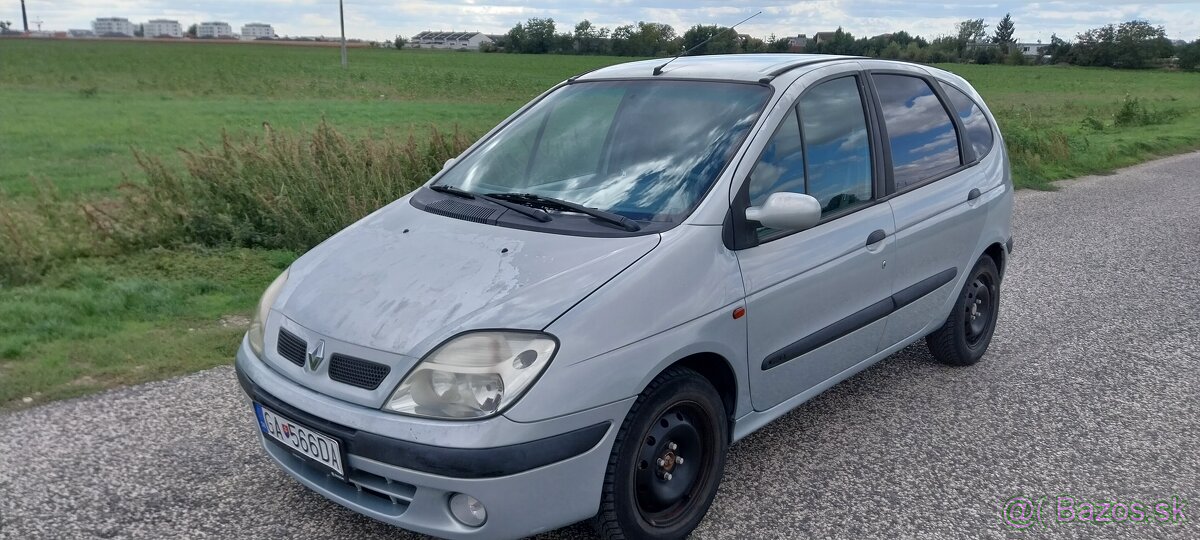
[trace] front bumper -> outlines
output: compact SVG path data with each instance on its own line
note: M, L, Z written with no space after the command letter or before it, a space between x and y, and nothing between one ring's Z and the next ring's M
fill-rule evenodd
M520 423L501 417L471 422L437 422L400 416L339 401L298 386L258 360L243 343L235 364L239 381L250 399L345 442L347 471L345 482L259 433L266 454L301 483L329 499L364 515L413 531L448 538L516 538L547 531L593 516L598 509L604 472L617 430L632 401L628 400L540 422ZM470 528L455 520L448 509L449 497L459 491L480 500L489 512L485 524ZM255 415L247 409L247 420L253 423ZM356 409L361 421L350 415Z

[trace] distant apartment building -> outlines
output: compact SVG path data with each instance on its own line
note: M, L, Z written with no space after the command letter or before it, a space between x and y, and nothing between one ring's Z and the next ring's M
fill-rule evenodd
M143 26L143 36L149 38L164 37L179 38L183 38L183 29L180 23L174 20L157 19L146 22Z
M495 42L492 38L480 32L443 32L425 31L413 36L410 42L414 47L424 48L470 50L478 50L481 45Z
M233 34L231 26L227 23L223 22L201 22L197 27L196 37L201 38L232 38Z
M249 40L254 39L273 38L275 35L273 28L270 24L260 23L250 23L243 25L241 31L241 38Z
M106 18L97 18L92 23L93 32L98 36L122 36L133 37L135 34L135 27L127 18L110 17Z

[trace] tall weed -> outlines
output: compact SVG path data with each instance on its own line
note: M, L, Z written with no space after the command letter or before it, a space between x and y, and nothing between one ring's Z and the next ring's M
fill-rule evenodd
M421 185L440 169L447 159L457 156L474 140L456 130L447 134L431 128L426 138L385 136L349 139L324 121L308 134L269 133L262 137L238 138L225 134L219 146L203 146L196 151L183 150L184 171L173 169L156 157L136 152L137 161L146 176L146 184L126 186L126 206L129 211L120 231L124 239L133 243L162 245L189 243L305 250L353 222Z

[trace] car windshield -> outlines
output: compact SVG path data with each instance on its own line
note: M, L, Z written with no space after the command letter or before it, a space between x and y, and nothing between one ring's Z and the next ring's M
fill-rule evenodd
M571 83L546 97L454 165L437 183L480 194L523 193L551 197L614 213L636 220L678 221L691 212L721 172L761 112L771 90L758 84L698 81L601 81Z

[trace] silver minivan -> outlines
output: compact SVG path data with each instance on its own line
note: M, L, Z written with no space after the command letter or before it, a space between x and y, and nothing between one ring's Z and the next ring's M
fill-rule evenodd
M831 386L923 337L935 359L953 365L975 364L988 348L997 319L1001 278L1011 249L1012 184L1006 151L994 119L977 93L962 78L935 68L874 59L787 54L690 57L636 62L600 69L565 81L528 104L443 168L427 185L362 219L302 256L266 290L236 360L237 376L251 403L263 447L272 460L307 487L354 511L409 530L450 538L509 538L529 535L591 518L603 538L679 538L696 528L717 492L728 446Z

